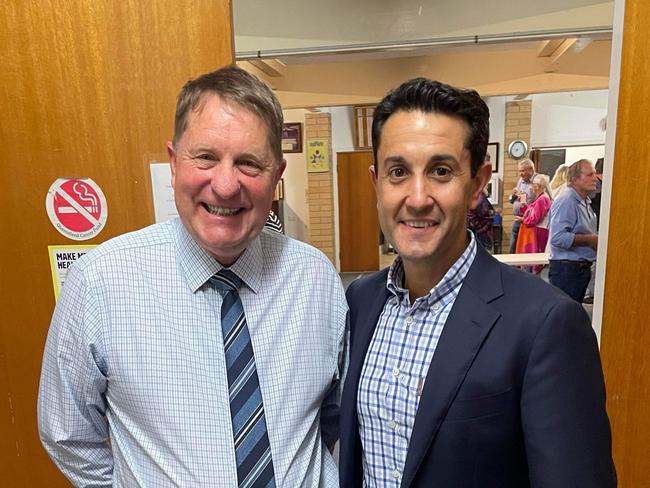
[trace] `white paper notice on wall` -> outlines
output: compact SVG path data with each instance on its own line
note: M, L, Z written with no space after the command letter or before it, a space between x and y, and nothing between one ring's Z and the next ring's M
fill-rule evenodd
M174 192L171 183L171 170L169 162L151 162L150 169L152 188L152 193L155 221L156 223L165 221L175 217L178 215L174 199Z

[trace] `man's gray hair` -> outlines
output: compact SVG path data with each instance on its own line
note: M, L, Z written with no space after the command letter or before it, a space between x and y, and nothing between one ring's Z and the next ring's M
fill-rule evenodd
M583 164L587 164L594 165L591 161L587 159L580 159L570 165L567 171L567 183L569 184L582 175L582 168Z
M533 173L535 171L535 167L534 162L530 159L523 159L518 163L518 167L526 167L532 169Z
M267 127L269 144L277 163L281 161L283 156L281 143L283 124L283 117L282 108L277 98L265 83L253 75L235 65L231 65L203 75L186 83L177 97L173 143L175 149L187 127L189 114L199 106L206 94L215 94L251 112L260 117Z

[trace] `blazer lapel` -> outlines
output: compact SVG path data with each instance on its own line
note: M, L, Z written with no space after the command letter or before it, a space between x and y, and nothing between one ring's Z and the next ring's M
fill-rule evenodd
M500 313L486 302L502 295L500 265L490 256L478 249L477 255L448 317L428 371L410 440L401 486L405 488L410 486L429 447L435 438L446 415L467 373L491 328L500 317Z
M368 313L363 317L357 317L357 323L350 339L351 340L350 361L347 375L346 386L347 393L353 395L354 402L352 405L356 412L356 404L358 385L366 354L379 318L389 293L386 287L385 273L382 273L384 280L377 280L377 283L369 289L367 296L369 300ZM362 305L358 308L366 308Z
M340 459L340 471L350 480L360 481L362 477L361 454L361 444L358 431L357 410L357 397L361 371L364 363L366 354L379 318L389 293L386 287L386 280L387 272L382 272L374 276L374 282L363 291L361 296L355 298L356 315L355 322L350 339L350 357L341 404L341 438L351 436L350 443L352 448L345 457Z

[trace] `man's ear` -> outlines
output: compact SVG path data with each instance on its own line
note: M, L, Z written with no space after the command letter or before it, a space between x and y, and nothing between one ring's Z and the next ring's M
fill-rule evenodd
M173 143L169 140L167 143L167 150L170 162L171 174L172 174L171 183L173 189L175 184L176 164L176 156L175 151L173 147Z
M278 165L276 172L276 182L280 180L286 168L287 162L286 164L286 159L283 158Z
M474 186L469 207L469 208L474 209L478 204L480 195L491 178L492 174L491 162L485 162L478 170L476 175L473 178L473 184Z
M377 186L377 173L374 164L369 166L369 172L371 176L371 181L376 192Z

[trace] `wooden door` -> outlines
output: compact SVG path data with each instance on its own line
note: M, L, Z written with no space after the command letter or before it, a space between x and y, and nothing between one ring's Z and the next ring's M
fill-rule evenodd
M624 4L624 21L614 160L613 164L610 211L607 240L607 253L601 339L601 352L607 387L607 404L613 431L613 450L620 488L633 488L649 486L650 480L650 287L649 283L650 255L648 248L650 241L650 110L650 98L647 94L647 88L650 84L650 38L647 33L650 20L650 3L646 0L626 0Z
M102 233L85 244L102 242L118 234L144 226L153 222L145 163L152 159L166 161L165 143L172 137L175 96L187 79L232 62L231 10L229 0L119 1L76 0L72 1L40 1L6 0L0 3L0 93L2 150L0 154L0 191L2 275L0 279L0 392L0 485L13 488L70 486L42 449L37 431L36 402L43 348L55 302L47 246L76 244L57 232L47 217L45 201L48 188L58 177L88 176L102 187L108 206L108 222Z
M376 204L376 199L368 168L372 163L372 152L366 151L337 153L338 187L339 221L340 251L340 272L353 272L374 271L379 269L379 227Z

